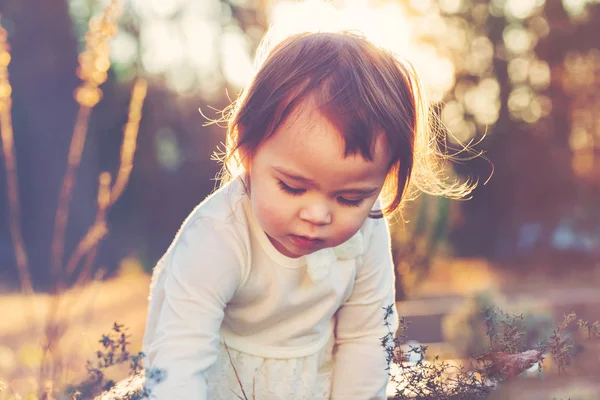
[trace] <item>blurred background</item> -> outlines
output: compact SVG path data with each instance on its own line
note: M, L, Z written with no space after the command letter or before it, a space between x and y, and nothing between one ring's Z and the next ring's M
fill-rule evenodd
M423 199L442 221L428 221L417 233L436 225L444 230L431 235L456 257L477 257L497 263L503 268L522 269L534 264L540 268L563 270L574 265L593 265L600 257L600 160L600 130L598 112L600 105L600 2L585 0L422 0L338 2L350 20L374 39L411 60L418 68L449 132L448 142L480 142L474 149L485 151L484 157L454 165L457 175L487 180L494 165L495 173L487 185L480 185L470 201L446 203L435 199ZM311 24L327 18L327 9L285 2L190 0L127 0L111 47L109 76L101 88L105 94L93 113L72 203L68 235L72 246L94 219L98 173L117 169L132 77L145 76L149 83L133 171L126 192L109 213L111 235L101 245L102 262L111 270L125 256L134 255L149 269L166 249L186 214L214 188L218 165L210 157L224 139L223 127L208 125L198 109L210 118L217 118L253 73L252 56L266 27L275 22L284 26L297 25L305 13ZM24 238L36 287L44 290L54 216L77 109L73 94L77 84L77 55L82 52L89 18L102 12L106 2L91 0L4 0L0 7L12 54L9 70L13 93L13 120ZM0 174L0 262L4 287L15 282L16 268L9 233L5 173Z
M393 225L394 246L400 314L414 321L408 336L425 343L451 343L466 352L467 334L458 329L475 303L519 304L515 309L542 309L549 319L571 309L598 320L600 271L600 0L419 0L339 1L329 5L270 0L124 0L116 35L111 42L110 65L101 100L93 110L70 207L64 254L69 254L96 218L99 173L117 171L133 79L143 76L148 84L129 184L107 215L109 233L99 245L95 267L102 267L108 277L117 277L121 269L131 267L147 271L127 287L139 287L136 312L145 314L148 274L167 248L186 215L216 187L214 177L220 166L210 157L225 137L224 127L207 123L205 116L218 119L253 73L253 54L266 28L274 23L291 30L301 21L316 25L329 20L331 8L343 9L344 17L379 43L412 61L421 74L435 108L450 133L445 142L452 149L469 142L484 156L452 164L456 176L481 180L470 201L455 201L423 196L407 206L404 222ZM12 115L20 199L22 232L34 288L42 294L50 289L50 252L59 192L78 109L73 93L80 82L76 73L90 17L101 14L107 3L99 0L1 0L1 24L6 30L12 58L8 69L12 90ZM0 161L0 294L19 291L19 277L10 234L5 163Z

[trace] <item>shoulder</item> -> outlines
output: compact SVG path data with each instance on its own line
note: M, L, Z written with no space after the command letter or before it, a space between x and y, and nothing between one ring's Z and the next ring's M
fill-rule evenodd
M365 221L360 229L364 244L365 248L371 247L373 240L381 240L381 238L389 238L389 225L387 220L385 217L381 218L372 218L368 217ZM382 206L380 200L378 199L372 209L373 210L380 210Z
M248 262L250 254L250 241L246 216L243 209L243 193L235 181L226 185L209 196L193 210L183 223L171 244L164 257L167 264L183 268L191 263L204 266L217 265L221 268L237 266L240 271L240 278L244 280L248 270ZM201 271L206 268L194 268L194 270Z
M205 198L190 214L181 227L185 227L188 221L200 218L206 218L218 222L224 223L233 222L235 217L239 217L243 212L243 200L246 196L245 189L240 179L234 179L212 193ZM238 222L244 223L246 221L243 220Z

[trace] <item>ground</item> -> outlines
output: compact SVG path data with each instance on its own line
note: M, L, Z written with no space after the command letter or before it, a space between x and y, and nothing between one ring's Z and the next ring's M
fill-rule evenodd
M62 322L58 330L64 334L58 345L59 350L52 355L64 366L59 370L54 368L50 371L62 383L76 383L87 377L86 361L96 358L96 351L101 349L100 338L111 331L114 322L125 325L130 335L129 351L134 352L140 351L147 310L147 302L150 276L134 263L125 264L118 275L105 282L95 282L83 287L67 292L61 302L60 310L57 314L57 319ZM26 297L16 294L0 295L0 307L3 311L3 322L0 328L0 379L10 383L12 389L21 393L29 392L38 380L44 340L43 327L50 314L50 310L56 309L55 299L48 295L42 294ZM127 372L127 366L114 370L114 378L121 379Z
M600 295L598 291L600 274L597 269L589 268L552 277L542 273L500 273L481 260L456 260L436 263L426 281L413 290L411 299L398 304L399 313L412 321L409 330L409 337L431 345L430 352L444 353L447 346L442 341L441 322L444 317L455 310L472 294L487 290L496 293L501 293L513 303L523 299L541 301L552 304L557 314L573 310L589 319L600 319ZM117 276L103 282L96 282L68 292L63 298L61 310L57 315L62 322L58 332L62 337L52 357L63 365L62 369L49 370L59 382L66 383L78 383L87 376L86 361L94 359L97 351L101 348L99 341L103 334L110 332L114 322L124 324L131 335L129 349L133 353L140 350L146 317L148 292L150 278L134 260L126 260ZM48 318L49 310L56 308L55 298L40 294L26 298L17 294L0 294L0 307L3 311L3 321L0 327L0 379L9 382L12 389L24 393L34 390L39 377L43 340L43 322ZM128 367L114 370L112 377L117 380L127 377Z

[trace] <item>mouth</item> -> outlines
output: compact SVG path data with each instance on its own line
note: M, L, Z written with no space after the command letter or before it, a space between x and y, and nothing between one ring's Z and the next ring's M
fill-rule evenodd
M325 240L318 238L311 238L304 236L290 235L292 241L298 248L309 250L314 249L320 246Z

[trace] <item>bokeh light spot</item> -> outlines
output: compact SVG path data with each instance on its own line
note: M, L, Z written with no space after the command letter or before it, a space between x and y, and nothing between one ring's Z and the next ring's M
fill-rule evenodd
M534 44L534 39L530 32L524 28L520 26L511 25L507 27L503 33L503 38L507 49L516 54L522 54L530 50Z

